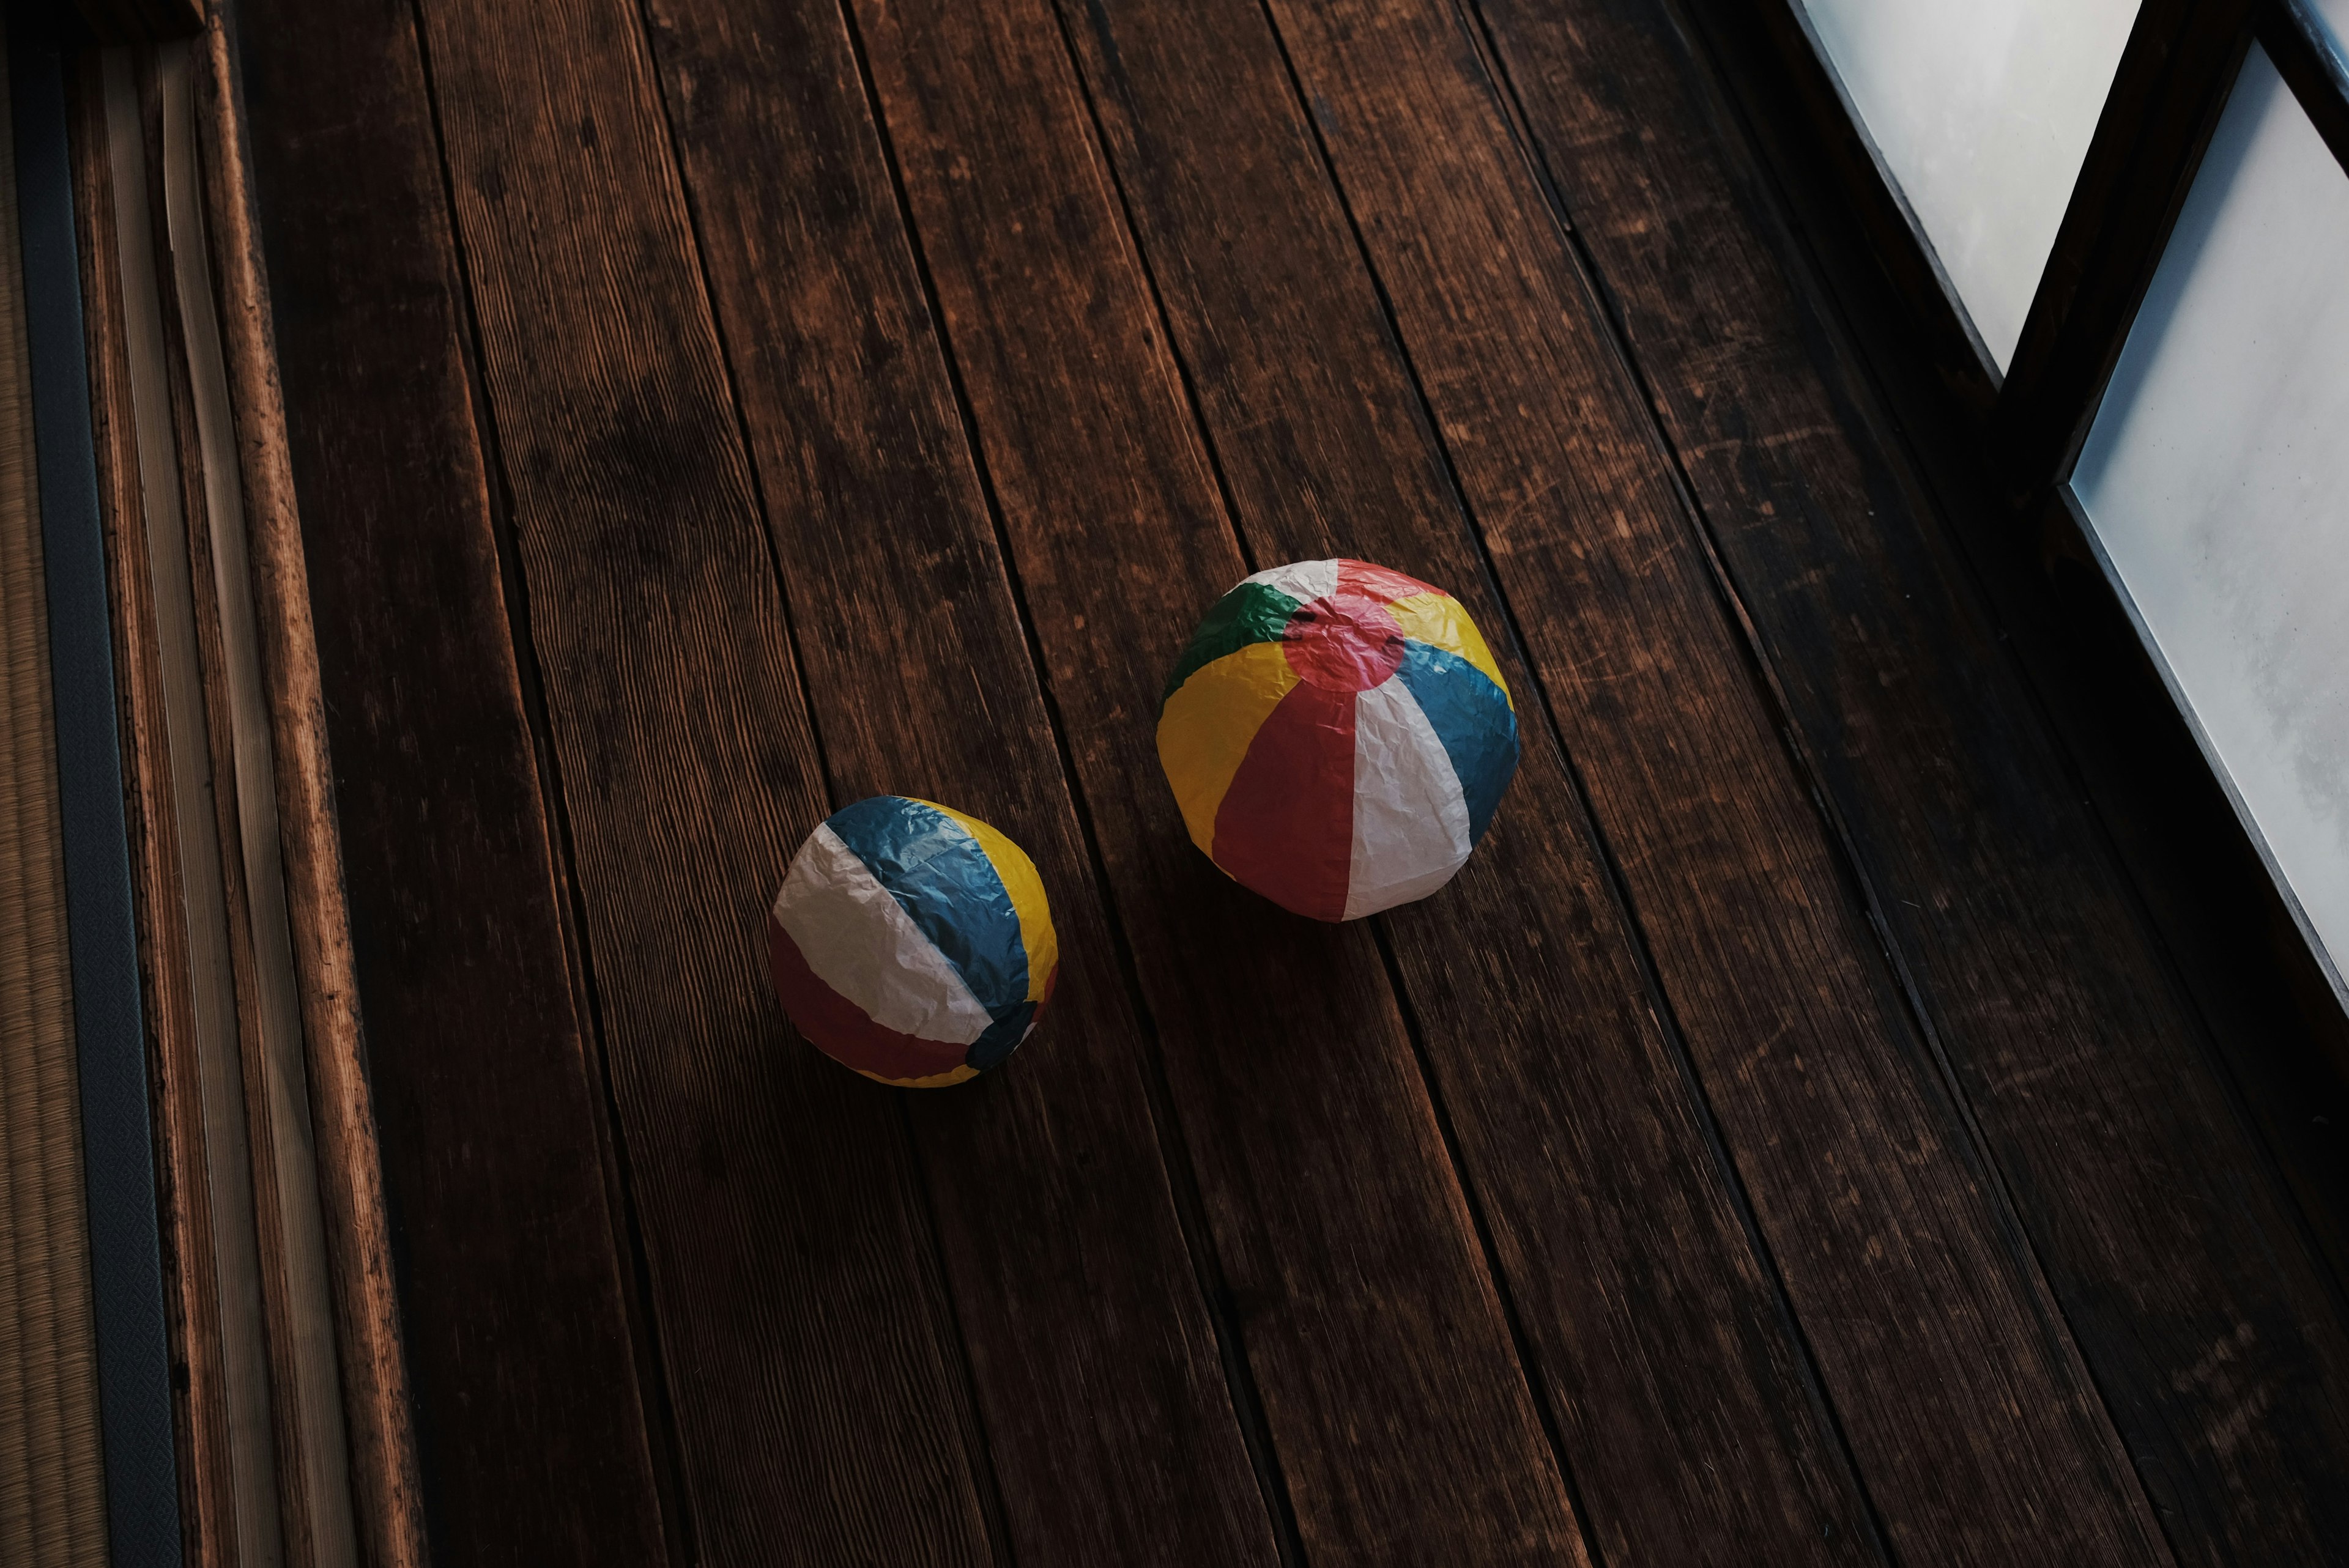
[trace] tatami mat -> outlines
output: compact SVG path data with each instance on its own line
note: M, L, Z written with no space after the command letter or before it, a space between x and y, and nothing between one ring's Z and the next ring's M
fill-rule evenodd
M103 1477L66 918L62 843L28 357L5 72L0 69L0 1563L100 1565L106 1561Z

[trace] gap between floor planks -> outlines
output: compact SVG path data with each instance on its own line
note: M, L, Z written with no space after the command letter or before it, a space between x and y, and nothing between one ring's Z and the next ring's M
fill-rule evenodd
M1322 127L1358 128L1357 123L1367 113L1375 114L1378 100L1374 95L1367 98L1360 91L1350 94L1340 93L1338 102L1332 105L1310 94L1315 119ZM2097 1419L2092 1398L2080 1407L2083 1418L2088 1424L2081 1429L2087 1439L2078 1458L2100 1449L2105 1449L2105 1458L2091 1462L2091 1469L2101 1467L2104 1478L2100 1484L2108 1489L2115 1488L2117 1478L2127 1472L2115 1462L2108 1432L2102 1439L2093 1436ZM1413 49L1411 43L1426 46L1428 40L1424 34L1401 45L1390 40L1381 60L1420 60L1432 54L1442 54L1444 37L1439 22L1429 25L1435 32L1437 47ZM1915 1068L1922 1076L1921 1084L1924 1094L1930 1099L1939 1094L1940 1085L1929 1060L1924 1060L1920 1050ZM1478 116L1474 110L1463 112L1457 103L1450 104L1443 123L1447 127L1476 123ZM1897 1002L1890 1003L1890 1010L1884 1015L1894 1033L1899 1034L1907 1027L1907 1021ZM1802 824L1809 821L1806 799L1800 807L1794 808L1788 820L1794 831L1804 831ZM2126 1480L2117 1482L2117 1490L2108 1491L2126 1514L2131 1505L2127 1501L2129 1487ZM2079 1376L2075 1366L2060 1373L2060 1378L2070 1382L2074 1391L2067 1398L2081 1399ZM1112 46L1105 50L1113 73L1122 70L1119 61L1130 56L1130 46L1122 53L1120 47ZM2059 1460L2075 1456L2069 1451L2071 1446L2059 1438L2055 1446L2046 1456ZM1871 938L1856 933L1851 939L1853 950L1872 953L1874 945ZM1383 167L1377 162L1378 152L1374 150L1360 156L1371 165L1372 174L1381 174ZM2026 1301L2036 1287L2029 1283L2029 1270L2027 1262L2023 1264L2023 1291ZM2027 1491L2033 1483L2033 1478L2008 1471L2009 1482L2020 1481ZM1984 1242L1990 1249L1988 1255L1996 1256L2004 1247L2003 1238ZM1352 42L1341 31L1337 35L1340 58L1343 58L1345 47ZM1930 1472L1912 1474L1912 1480L1922 1480L1930 1490L1936 1484ZM1188 129L1192 122L1179 113L1170 117L1170 123ZM1287 242L1266 241L1266 248L1275 252L1286 252ZM1964 1519L1957 1519L1957 1533L1962 1534L1966 1525ZM1745 678L1742 674L1732 677L1731 689ZM2052 1332L2059 1346L2062 1338L2060 1327L2053 1327ZM1830 894L1831 899L1840 899L1843 891L1838 886ZM1350 25L1361 29L1366 25L1356 17ZM1219 88L1214 104L1220 104L1222 77L1218 77ZM1700 589L1696 596L1701 600L1708 597L1707 590ZM1945 1494L1945 1505L1954 1501L1955 1493ZM1475 213L1471 211L1469 224L1454 227L1474 227ZM1318 22L1305 23L1309 34ZM1816 833L1818 826L1813 821L1807 830ZM1963 1138L1961 1131L1957 1136L1958 1144L1962 1149ZM1133 73L1133 79L1139 81L1145 73ZM2069 1350L2060 1352L2063 1359L2069 1359ZM1324 59L1321 69L1330 68L1329 60ZM1899 1439L1897 1434L1888 1434L1896 1444ZM1206 46L1194 43L1194 53ZM1102 14L1097 7L1093 15L1097 19ZM1441 139L1441 133L1437 133L1430 139ZM1227 25L1222 31L1227 33L1233 29ZM2039 1315L2046 1316L2043 1304ZM2137 1528L2144 1528L2141 1516ZM1459 379L1454 366L1454 381ZM1212 105L1206 117L1212 119ZM1244 419L1239 422L1245 428L1247 422ZM1218 343L1218 350L1228 346ZM1392 229L1392 218L1385 220ZM1394 306L1389 304L1391 317Z
M1708 66L1685 55L1678 12L1660 5L1566 29L1547 8L1485 0L1547 169L1578 208L1577 241L1606 263L1619 332L1646 345L1644 375L1731 584L1762 630L1757 645L1840 838L1949 1065L2182 1556L2260 1563L2319 1550L2345 1522L2327 1500L2349 1498L2340 1406L2344 1336L2327 1270L2211 1049L2208 1024L2184 989L2015 661L1849 344L1811 277ZM2294 1415L2230 1437L2245 1400ZM1951 843L1920 804L1967 826L1968 842ZM2231 1368L2223 1387L2207 1375L2214 1355Z
M932 108L961 100L981 105L1000 104L1019 107L1011 122L1018 125L1022 114L1047 116L1048 127L1038 135L1039 142L1056 146L1063 139L1055 132L1061 128L1048 123L1056 116L1066 113L1066 106L1050 108L1052 99L1066 94L1065 84L1059 94L1051 92L1052 83L1040 85L1030 75L999 81L989 77L989 86L971 88L959 94L910 63L945 57L960 58L971 46L967 39L958 44L939 36L946 24L926 7L901 8L890 15L873 18L878 37L893 36L901 26L910 26L921 34L919 45L902 44L886 53L894 71L912 73L903 85L885 91L905 119L918 127ZM1057 663L1054 686L1068 688L1063 702L1085 702L1099 686L1108 683L1123 698L1126 688L1118 681L1104 682L1099 672L1083 669L1089 652L1100 644L1120 646L1137 640L1147 644L1154 634L1150 623L1157 615L1157 605L1146 603L1137 612L1130 603L1123 608L1123 620L1114 603L1104 617L1098 597L1083 601L1085 614L1078 618L1074 633L1083 633L1091 626L1092 642L1073 634L1066 624L1040 627L1040 634L1047 645L1057 643L1062 651ZM950 336L958 345L956 353L969 362L987 364L1001 356L997 340L1030 335L1010 324L999 324L993 331L971 326L972 321L988 315L967 282L957 291L963 302L959 313L950 305ZM1016 276L1019 269L1003 257L974 259L962 254L954 264L957 268L976 267L988 277L993 296L1009 291L1003 313L1008 318L1035 318L1038 305L1050 306L1050 284L1031 285ZM980 181L943 210L949 215L957 210L986 211L992 219L974 226L989 233L999 232L1004 222L1018 226L1014 214L1028 215L1043 206L1043 201L1025 202L1010 197L999 185L975 172L972 178ZM1035 470L1049 469L1054 465L1027 462L1020 449L1038 445L1032 432L1042 428L1052 432L1051 439L1061 439L1061 428L1050 413L1032 413L1016 422L1023 427L1023 438L1007 449L999 442L995 461L999 469L1018 469L1020 490L1033 491L1040 482L1048 491L1055 487L1050 480L1040 480ZM1088 505L1081 496L1070 494L1065 484L1058 486L1057 505L1027 504L1030 513L1095 518L1096 526L1106 526L1102 520L1116 513L1114 505ZM1235 559L1218 574L1203 581L1195 572L1185 592L1204 601L1229 583L1246 565ZM1518 784L1516 810L1530 809L1525 802L1526 792L1536 786L1528 780L1555 767L1551 754L1537 738L1534 740L1536 750L1528 765L1528 778ZM1066 464L1069 469L1088 471L1106 467L1113 472L1147 467L1146 463L1117 460L1092 449L1082 459ZM946 131L933 131L926 139L918 135L924 169L937 167L946 158L945 146L953 139ZM949 232L932 236L936 245L946 247L941 253L951 256L986 246L967 234ZM1057 604L1066 597L1060 584L1071 574L1081 584L1084 573L1067 573L1030 594L1030 603ZM978 411L978 423L986 426L999 425L1014 416L995 406L1004 398L988 398ZM1703 1171L1712 1168L1702 1139L1684 1145L1682 1158ZM1525 908L1529 899L1537 904L1545 895L1530 886L1499 900L1508 909ZM1326 553L1332 548L1326 536L1298 544L1290 552ZM1022 30L1017 19L1004 21L1000 31L1012 36L1030 37L1040 29L1032 25ZM1011 135L1000 126L969 132L963 139L985 143L996 134ZM1081 430L1093 422L1078 410L1061 410L1067 425ZM1051 223L1055 232L1068 232L1074 222L1064 208L1057 207ZM1137 705L1146 712L1154 695L1154 684L1145 677ZM1663 1072L1674 1099L1680 1094L1680 1080L1668 1059ZM1785 1402L1796 1410L1807 1406L1798 1387L1783 1390L1788 1397ZM987 46L1016 57L1017 44L1005 38L997 38ZM1618 978L1628 979L1628 985L1618 985L1634 996L1641 995L1637 972ZM1494 858L1509 852L1489 842L1479 859L1489 865ZM1816 1522L1806 1522L1806 1535L1798 1532L1796 1538L1816 1542L1820 1533ZM1039 524L1031 521L1024 525L1035 551L1044 551L1046 544L1034 540ZM1459 944L1475 945L1475 923L1458 934ZM1537 1130L1520 1145L1520 1157L1539 1144L1541 1135ZM1180 829L1170 824L1160 827L1157 831L1180 844ZM997 390L999 394L1009 373L996 368L990 375ZM1705 1468L1693 1462L1679 1467L1684 1476L1702 1476ZM1803 1489L1791 1486L1756 1488L1766 1496L1779 1491L1797 1493ZM1077 444L1096 438L1089 428L1083 436L1069 435L1065 438ZM1319 1523L1325 1532L1339 1529L1337 1522L1323 1518ZM1154 588L1164 586L1164 574L1153 574L1151 580ZM1126 335L1148 338L1147 328L1137 328ZM1847 1519L1848 1539L1858 1539L1864 1530L1850 1529ZM1028 378L1031 383L1048 379L1041 369ZM955 226L941 220L931 226L951 232ZM1186 430L1179 441L1197 439L1197 432ZM1146 751L1137 773L1147 773ZM1455 892L1446 896L1452 899L1466 898L1465 892ZM1646 1408L1645 1401L1621 1401L1636 1408ZM1049 239L1040 237L1033 243L1050 248ZM1105 221L1112 231L1118 226L1114 215ZM1738 1489L1723 1481L1722 1490L1734 1493ZM1675 1358L1669 1348L1661 1358L1668 1362ZM1472 565L1468 569L1473 577L1482 574ZM1039 221L1034 226L1041 232L1047 225ZM931 214L936 219L941 210L934 205ZM1086 136L1080 122L1078 139ZM1100 311L1088 311L1090 322ZM1598 895L1602 905L1606 902L1603 891ZM975 374L967 363L965 376ZM988 68L1003 68L999 60ZM1765 1310L1760 1315L1767 1320L1772 1315ZM896 134L912 134L902 127ZM1650 1506L1656 1513L1669 1511ZM1608 1506L1616 1506L1615 1500L1608 1499ZM1022 317L1022 306L1027 306L1027 317ZM1169 398L1180 407L1180 398ZM1044 332L1033 335L1049 337Z
M1036 636L1036 632L1033 632L1033 626L1029 626L1029 636Z
M593 934L599 954L626 953L628 934L612 925L615 800L596 799L599 790L610 788L595 778L598 763L607 769L619 760L602 735L591 738L575 727L587 717L579 708L581 682L590 674L579 662L604 657L590 643L583 643L576 625L566 628L563 622L579 614L583 597L603 597L613 591L595 578L605 545L628 552L635 563L673 593L704 599L719 580L754 593L744 606L755 624L761 616L769 619L761 634L774 640L748 658L715 658L701 667L713 679L709 691L739 701L745 673L790 667L790 650L785 645L796 637L802 656L820 661L833 653L810 654L828 640L804 628L788 628L780 622L782 605L770 579L762 593L730 571L719 579L708 573L698 552L717 547L742 552L743 566L762 559L779 542L746 530L707 540L679 536L630 538L631 518L650 511L671 518L698 510L715 523L757 515L754 478L734 428L719 428L702 416L727 400L712 396L727 380L728 368L720 362L707 317L688 309L679 312L679 301L696 303L673 194L665 194L649 216L631 209L624 214L607 204L607 194L587 181L560 185L548 175L571 152L557 144L578 123L591 128L580 139L594 141L601 155L588 161L620 169L623 183L647 180L660 192L668 177L659 132L646 115L642 79L628 42L610 13L590 19L569 13L552 18L546 31L555 36L538 62L559 57L564 69L541 78L536 89L550 100L535 120L526 119L528 106L515 108L499 95L507 47L524 44L521 39L500 39L492 26L460 35L438 25L437 14L427 13L432 56L444 115L443 131L457 180L460 227L471 232L469 244L477 318L490 361L485 367L492 404L497 409L509 480L517 490L517 527L533 591L533 632L556 678L548 696L567 778L577 786L567 791L575 841L587 882L590 921L602 920L604 929ZM521 232L500 226L503 203L525 198L534 204L532 234L555 236L536 256L540 265L532 271L532 288L550 272L557 294L591 314L619 306L600 317L617 326L632 314L652 310L668 318L657 335L665 352L657 362L597 363L595 345L575 346L576 367L587 373L564 385L574 410L584 400L609 397L623 382L602 385L592 378L599 373L633 383L626 386L629 403L588 410L589 418L628 422L607 426L600 440L630 443L624 449L579 447L568 430L548 424L548 409L532 407L530 377L537 366L517 361L517 256L500 253L498 243ZM1038 1146L1070 1145L1073 1153L1119 1151L1095 1171L1093 1182L1085 1191L1062 1190L1051 1195L1062 1202L1055 1213L1061 1221L1083 1217L1090 1204L1096 1217L1086 1225L1105 1237L1110 1216L1102 1201L1122 1191L1134 1200L1119 1207L1113 1228L1125 1238L1120 1257L1129 1267L1159 1268L1177 1253L1136 1248L1133 1225L1165 1212L1164 1196L1150 1197L1148 1171L1133 1163L1137 1154L1146 1155L1151 1139L1143 1130L1137 1142L1131 1123L1123 1131L1111 1131L1120 1118L1131 1119L1142 1113L1128 1079L1113 1063L1093 1088L1094 1102L1090 1109L1082 1088L1070 1093L1065 1085L1059 1105L1042 1105L1016 1078L1006 1080L990 1099L983 1090L957 1098L961 1113L976 1121L991 1107L997 1116L1014 1119L993 1131L971 1128L966 1135L1039 1139ZM949 1256L958 1244L966 1250L956 1262L966 1272L954 1308L959 1312L987 1311L990 1334L976 1336L974 1375L984 1384L991 1370L985 1358L1009 1351L1022 1336L1052 1332L1048 1314L1023 1327L1023 1319L1010 1309L1024 1281L994 1281L1014 1296L987 1300L972 1288L968 1237L1009 1224L1037 1194L1015 1191L984 1195L1005 1212L973 1209L974 1195L965 1194L933 1167L931 1198L948 1212L958 1211L947 1230ZM635 1167L651 1195L669 1205L667 1213L651 1215L657 1290L665 1263L657 1250L678 1243L678 1222L685 1217L674 1207L675 1194L663 1200L659 1182L679 1179L679 1171L660 1171L650 1157L659 1151L657 1118L648 1119L636 1096L661 1092L680 1065L675 1061L647 1070L651 1063L622 1059L622 1111L636 1123L627 1130ZM830 771L838 774L852 767L864 774L876 771L873 738L857 733L869 716L839 707L850 686L811 680L808 696L817 708ZM570 242L585 234L600 238L608 226L644 247L631 254L639 263L667 271L667 288L641 289L624 302L607 298L591 259L570 253ZM1096 1531L1128 1504L1113 1485L1080 1485L1071 1493L1081 1502L1074 1507L1065 1495L1044 1510L1033 1494L1013 1505L1015 1522L1050 1539L1057 1532ZM709 463L704 471L713 473L722 487L701 502L688 493L663 509L650 488L659 476L637 465L634 449L645 435L657 435L665 475L682 448L693 448ZM713 887L741 882L746 891L780 874L781 845L769 842L769 830L756 821L737 820L726 835L737 861L724 868L703 864ZM758 1059L764 1071L786 1070L804 1078L802 1099L846 1101L861 1096L854 1103L887 1107L897 1115L892 1098L844 1080L829 1066L793 1055L779 1062L765 1051ZM1163 1391L1178 1404L1195 1403L1198 1346L1210 1336L1198 1335L1186 1346L1170 1343L1162 1354L1135 1344L1133 1356L1114 1356L1102 1365L1145 1368L1156 1358L1167 1374ZM706 760L698 799L722 804L729 791L740 793L741 777L816 779L820 769L811 750L785 774L761 766L754 755L722 758L717 767ZM667 1341L681 1361L696 1353L723 1357L747 1348L743 1336L698 1319L691 1313L665 1310L662 1319L675 1333ZM1172 1532L1171 1550L1180 1551L1185 1534L1202 1535L1198 1544L1209 1555L1231 1555L1223 1546L1208 1544L1215 1532L1228 1529L1235 1520L1195 1509L1189 1518L1174 1518L1161 1507L1155 1517ZM715 1520L706 1491L699 1497L699 1526L705 1542L721 1522L731 1540L746 1541L769 1526L740 1514L741 1499L730 1501L729 1517ZM752 726L750 734L795 721L792 700L749 702L723 721ZM699 636L714 626L730 625L730 615L715 604L698 605L689 622L667 624L671 635ZM584 488L591 478L618 480L639 492L638 505L626 515L615 515L608 498ZM679 803L663 794L675 776L665 769L657 781L627 782L623 798L671 808ZM659 727L662 716L626 700L611 684L617 670L595 674L598 684L625 705L616 710L638 726ZM632 1004L640 1013L651 977L639 974L635 987L606 986L607 1020ZM1153 1443L1177 1433L1195 1418L1180 1414L1175 1404L1162 1404L1149 1427ZM790 1145L790 1134L729 1143L728 1154L748 1161L780 1143ZM698 1419L722 1423L730 1416L730 1399L709 1402L710 1387L680 1393L705 1400ZM772 1465L773 1455L730 1445L719 1461L731 1468L747 1462ZM770 1331L780 1326L813 1330L821 1322L820 1304L779 1324L769 1318ZM1080 1320L1061 1325L1058 1338L1064 1346L1072 1329L1081 1344L1115 1321L1090 1325ZM1154 1285L1140 1299L1179 1303L1188 1293L1188 1264L1180 1265L1185 1283L1169 1293ZM990 1400L990 1419L1016 1419L1025 1406L1021 1398ZM761 1104L772 1104L771 1093L730 1096L729 1109L755 1113ZM601 72L622 72L621 86L635 88L616 97L592 90ZM729 975L730 987L749 983L760 1000L751 1006L765 1016L771 1009L755 975ZM868 1522L899 1532L908 1527L907 1510L897 1508L885 1518L868 1515ZM579 535L583 530L611 530L584 554L564 535ZM947 1142L947 1164L979 1169L995 1162L956 1152ZM1061 1006L1081 1030L1088 1004L1082 994ZM726 731L705 733L698 739L730 751L740 744ZM1020 808L988 810L985 802L972 802L1019 830ZM900 1407L910 1413L936 1408L946 1402L932 1394ZM1021 834L1050 863L1054 847L1042 834ZM716 1458L710 1449L688 1454L689 1481L697 1466L706 1467ZM1130 1492L1149 1466L1132 1466L1121 1483ZM738 869L743 849L756 849L756 860L774 864ZM942 727L930 739L950 738L953 715L935 714ZM936 486L936 476L927 467L912 479L925 489ZM814 1345L796 1365L805 1370L822 1358ZM910 688L909 694L935 703L939 695L931 687ZM734 996L696 993L704 1003L734 1004ZM1099 1435L1118 1444L1138 1439L1142 1433ZM1029 1372L992 1368L1027 1377L1044 1366L1031 1355ZM650 1017L616 1020L639 1030L651 1023ZM801 805L801 813L821 815L821 800ZM1025 1227L1039 1236L1058 1234L1050 1225ZM566 479L564 465L578 462L586 471ZM1109 1123L1085 1127L1086 1118L1106 1113ZM1095 1463L1081 1446L1073 1457L1089 1466ZM1041 1471L1022 1478L1030 1488L1041 1483ZM508 123L494 117L511 110L522 123ZM452 59L462 59L453 86L450 73ZM693 1010L693 996L678 998L688 1016ZM493 148L500 157L494 170L484 161ZM687 1289L687 1282L673 1276L667 1288ZM650 415L658 430L636 430ZM730 971L738 967L733 960L709 957ZM709 1436L688 1433L688 1449ZM926 1522L914 1510L910 1524L918 1529ZM1066 851L1067 820L1057 826ZM608 606L624 617L628 608L616 602ZM825 1408L825 1400L809 1401L803 1408ZM558 505L549 492L569 490ZM1063 939L1085 936L1081 924ZM922 635L918 623L902 634ZM938 652L935 634L922 639ZM1112 1024L1112 1037L1129 1027ZM727 1397L739 1390L731 1385L721 1389ZM627 465L615 472L612 459ZM601 973L615 971L599 959ZM1190 1455L1195 1473L1200 1454ZM660 827L657 814L646 826ZM536 592L543 582L548 590L542 597ZM992 1442L1002 1440L999 1433L989 1433ZM808 1216L827 1222L823 1213Z

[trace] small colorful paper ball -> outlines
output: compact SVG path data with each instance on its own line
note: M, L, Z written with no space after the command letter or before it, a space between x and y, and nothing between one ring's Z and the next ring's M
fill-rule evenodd
M880 795L845 808L818 826L797 851L767 923L771 963L780 999L799 1032L825 1054L871 1078L903 1087L942 1087L968 1080L999 1065L1028 1035L1057 979L1057 942L1040 879L1028 856L999 831L974 818L928 801Z
M1212 606L1175 667L1163 699L1157 736L1160 757L1193 840L1227 875L1292 912L1329 921L1358 918L1429 894L1452 878L1485 833L1518 760L1514 702L1486 644L1464 607L1448 593L1397 572L1350 559L1296 562L1248 577Z

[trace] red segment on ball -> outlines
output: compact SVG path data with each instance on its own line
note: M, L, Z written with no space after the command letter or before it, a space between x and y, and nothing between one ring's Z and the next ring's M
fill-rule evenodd
M1384 603L1437 591L1426 583L1397 571L1373 563L1352 560L1340 562L1339 583L1334 592L1340 595L1353 594L1370 598Z
M779 997L794 1025L812 1044L851 1068L895 1080L926 1078L949 1072L964 1064L969 1047L951 1041L926 1040L886 1028L814 974L792 937L771 913L768 922L771 962Z
M1308 681L1289 690L1260 727L1217 809L1212 858L1226 873L1294 913L1333 922L1343 917L1350 875L1356 688L1333 689Z
M1406 654L1401 627L1381 601L1341 585L1337 592L1309 603L1291 614L1283 635L1283 647L1289 664L1302 680L1327 690L1350 694L1377 686L1395 674Z

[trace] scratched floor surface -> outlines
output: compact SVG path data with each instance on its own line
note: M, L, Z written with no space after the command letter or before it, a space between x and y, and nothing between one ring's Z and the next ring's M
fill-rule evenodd
M2196 992L1868 373L1708 29L1669 0L240 0L241 66L322 656L432 1538L442 1563L1289 1564L2293 1564L2349 1553L2349 1335L2327 1246ZM1189 845L1153 750L1158 689L1201 609L1252 569L1330 554L1373 559L1452 589L1489 634L1517 703L1525 760L1477 856L1434 898L1345 927L1292 919L1227 882ZM948 1092L893 1092L827 1063L788 1033L765 979L760 922L799 839L838 805L884 790L948 801L1004 829L1042 868L1065 957L1046 1024L1000 1074Z

